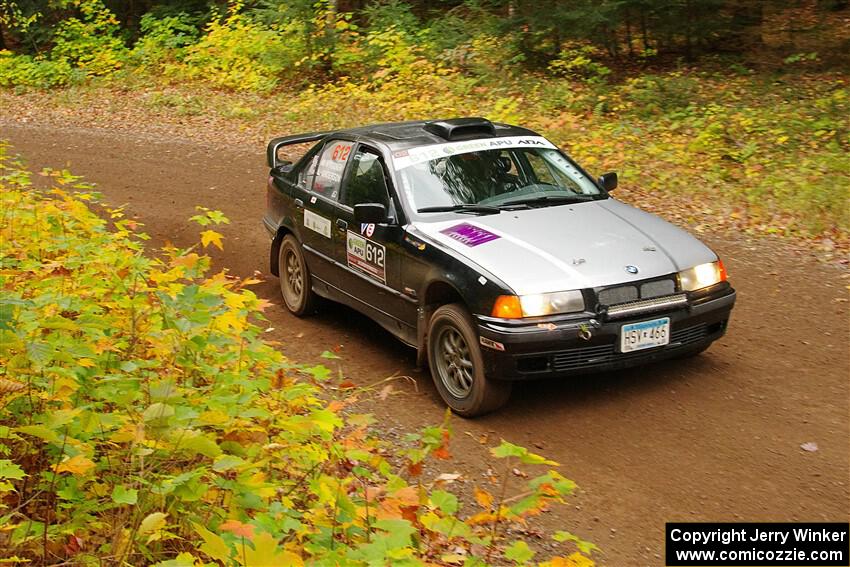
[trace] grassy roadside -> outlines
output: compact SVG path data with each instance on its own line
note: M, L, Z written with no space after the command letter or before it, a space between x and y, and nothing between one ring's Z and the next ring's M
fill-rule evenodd
M593 173L619 170L622 182L617 196L698 232L728 231L790 239L804 244L824 260L846 263L850 242L850 159L850 83L845 75L827 74L734 76L683 71L641 77L603 88L569 80L529 77L526 83L509 82L500 88L481 88L465 84L460 76L423 75L375 86L342 81L297 92L251 93L216 90L200 84L157 82L130 79L50 91L0 91L0 118L17 122L28 120L68 126L91 125L112 129L175 134L211 143L214 147L241 146L259 152L269 137L300 131L336 128L372 122L465 115L481 115L538 129L573 155Z

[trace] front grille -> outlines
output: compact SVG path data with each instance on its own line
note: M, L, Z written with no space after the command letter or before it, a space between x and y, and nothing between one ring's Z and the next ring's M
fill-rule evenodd
M645 299L657 297L665 295L669 295L675 293L675 284L673 280L668 279L666 280L658 280L645 283L641 285L641 298Z
M555 371L579 370L589 368L610 362L640 359L651 356L660 349L656 348L626 353L616 352L615 343L569 349L554 353L551 357L551 368ZM682 349L699 342L709 334L709 330L706 324L700 324L672 331L670 343L662 349Z
M639 299L637 286L622 286L601 290L598 294L599 303L603 305L611 305L634 301Z
M599 290L597 294L599 304L608 306L635 301L639 299L648 299L675 293L675 281L672 279L661 279L607 288Z

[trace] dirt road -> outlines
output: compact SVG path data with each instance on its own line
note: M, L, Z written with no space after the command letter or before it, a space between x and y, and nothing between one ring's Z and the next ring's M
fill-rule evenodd
M562 463L562 472L582 487L567 508L544 514L540 522L548 529L569 529L602 547L601 565L661 565L665 521L847 521L850 516L850 369L846 279L838 269L818 263L781 243L712 236L706 238L724 259L739 296L728 336L695 360L667 362L635 370L571 380L520 385L507 409L474 421L455 419L454 460L445 462L445 472L463 472L466 487L487 482L483 474L492 464L481 438L488 435L491 444L501 438L530 447ZM185 222L198 204L221 210L233 221L225 230L225 252L212 252L215 264L241 276L268 271L268 239L259 222L265 205L265 171L262 148L237 152L193 143L84 129L55 130L28 124L0 123L0 138L9 139L34 169L66 167L96 183L112 205L127 204L127 210L141 219L156 245L167 239L183 245L197 240L197 228ZM428 374L415 372L414 354L370 321L345 308L331 305L312 318L299 320L280 309L269 312L274 331L268 335L284 344L283 350L299 362L320 362L319 353L337 347L345 374L357 384L368 384L396 373L412 376L416 383L395 381L395 393L373 405L389 435L440 421L444 412ZM270 277L256 292L279 305L276 279ZM817 452L800 450L805 442L817 442Z

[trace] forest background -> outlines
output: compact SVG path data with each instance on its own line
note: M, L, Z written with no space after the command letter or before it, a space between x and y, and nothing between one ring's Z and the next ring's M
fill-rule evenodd
M251 129L263 124L269 136L303 130L324 129L376 121L478 115L540 129L590 169L617 169L633 199L669 204L668 214L676 220L753 232L815 238L826 253L847 246L850 127L847 74L850 63L850 5L844 0L572 0L460 0L418 1L317 0L211 2L207 0L1 0L0 5L0 85L19 93L35 88L75 94L50 99L50 104L71 105L83 98L117 98L97 88L124 90L126 104L191 116L220 116Z

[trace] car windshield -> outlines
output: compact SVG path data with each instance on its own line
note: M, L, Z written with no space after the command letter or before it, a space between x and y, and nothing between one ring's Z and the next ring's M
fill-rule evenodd
M401 184L414 210L424 213L452 210L462 212L495 212L504 207L547 206L603 198L605 197L595 183L553 147L510 147L457 153L428 160L421 160L408 164L403 159L398 170Z

